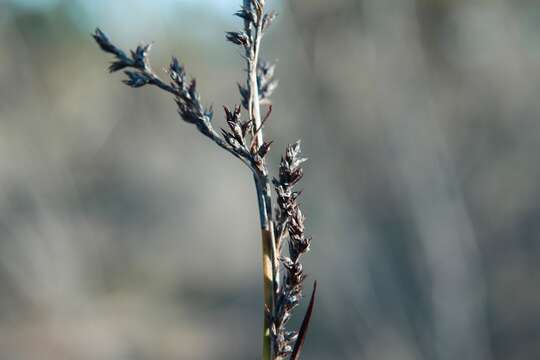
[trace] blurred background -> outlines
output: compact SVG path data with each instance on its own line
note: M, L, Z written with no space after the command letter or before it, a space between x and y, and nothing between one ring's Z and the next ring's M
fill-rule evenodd
M307 162L302 200L314 246L304 262L308 274L307 293L314 278L319 281L318 301L305 349L304 359L427 360L540 359L540 99L540 2L532 0L492 1L429 0L272 0L267 3L281 14L265 41L264 58L277 62L280 83L267 133L275 141L271 166L275 171L284 145L302 137ZM260 351L262 296L259 232L254 187L249 173L241 164L180 120L170 96L152 88L130 89L121 84L122 75L105 72L111 58L100 51L89 36L96 26L101 26L120 47L133 48L142 41L155 42L151 59L155 69L161 69L176 54L196 78L206 105L238 104L235 82L243 80L241 53L224 40L224 32L242 26L231 14L238 9L240 0L0 0L0 360L81 360L258 359Z

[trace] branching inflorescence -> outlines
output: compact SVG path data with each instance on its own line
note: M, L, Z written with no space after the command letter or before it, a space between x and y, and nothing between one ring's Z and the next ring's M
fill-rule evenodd
M299 331L289 331L286 326L294 309L300 304L305 276L299 259L309 250L311 239L305 236L304 229L305 220L298 203L300 192L293 189L294 185L303 177L301 164L306 160L300 157L300 141L288 146L280 164L279 176L271 181L266 160L273 142L265 140L263 132L265 123L270 117L272 109L270 97L278 85L274 77L275 65L259 60L260 46L264 34L276 18L275 12L264 12L265 0L243 0L243 6L235 15L244 20L243 31L226 33L227 40L243 48L247 71L246 84L238 84L242 105L231 108L224 106L226 128L216 131L213 124L214 110L203 106L195 79L189 79L182 64L174 56L168 68L169 82L162 81L152 70L148 57L151 45L141 45L128 53L113 44L104 32L97 28L93 36L102 50L113 55L114 60L109 67L110 73L123 70L127 78L123 81L127 85L136 89L150 84L173 95L181 118L185 121L196 126L199 132L244 163L253 173L258 199L263 252L264 305L263 360L298 359L303 344L313 308L316 284L303 322ZM272 204L272 184L277 195L277 205ZM288 238L287 255L282 255L283 244ZM242 119L242 106L247 112L247 119ZM265 116L261 115L261 106L266 106Z

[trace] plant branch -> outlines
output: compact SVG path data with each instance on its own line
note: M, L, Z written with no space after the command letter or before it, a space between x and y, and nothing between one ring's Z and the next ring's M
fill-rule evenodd
M188 84L185 70L176 58L173 58L169 67L170 85L159 78L152 70L149 62L148 55L151 45L140 45L128 56L125 51L114 45L103 31L97 28L92 36L103 51L114 55L115 59L109 67L110 73L125 69L134 69L123 71L128 76L123 82L130 87L139 88L148 85L153 85L175 96L181 117L187 122L194 124L201 133L222 148L240 160L254 172L257 172L254 159L247 148L230 144L216 132L211 122L213 118L213 110L204 108L196 88L196 80L191 80Z
M272 112L270 97L277 86L274 76L275 65L259 60L261 41L264 34L276 17L275 12L264 12L265 0L243 0L243 8L235 14L244 20L244 31L226 33L227 40L244 48L247 71L246 86L238 85L243 107L247 110L248 120L242 120L240 105L233 108L224 107L225 116L228 129L221 128L221 134L216 131L212 123L214 113L212 108L203 107L195 79L188 80L184 67L173 57L168 69L170 82L163 81L152 70L148 56L151 45L141 45L128 53L113 44L104 32L97 28L93 37L103 51L115 56L109 68L110 73L123 70L127 78L122 82L135 89L149 84L173 95L181 118L185 121L196 126L199 132L240 160L252 171L257 195L261 232L264 299L263 330L263 360L281 360L287 358L297 360L301 351L313 309L315 289L299 333L287 330L286 325L291 316L292 310L300 303L305 275L299 258L309 250L311 239L304 236L304 217L297 202L300 192L293 190L294 185L302 178L303 172L301 165L305 159L300 158L300 142L288 146L281 161L278 178L272 179L277 195L277 214L274 214L272 200L272 186L266 161L272 142L265 141L263 129ZM288 256L281 256L281 247L288 234ZM265 117L261 116L261 105L269 105Z

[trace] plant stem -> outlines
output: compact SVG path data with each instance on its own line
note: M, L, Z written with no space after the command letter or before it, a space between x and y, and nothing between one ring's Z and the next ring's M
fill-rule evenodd
M278 272L276 247L272 213L271 190L267 168L262 158L263 163L260 167L261 171L255 174L254 178L257 194L261 228L262 250L262 261L264 296L263 329L263 360L272 360L274 347L271 334L271 318L275 313L275 291L277 287ZM260 44L262 36L262 15L254 26L246 20L244 28L254 42L246 49L247 73L247 89L249 93L248 112L253 125L254 146L258 149L264 142L259 97L259 92L257 78L257 72ZM252 1L244 0L244 8L248 9L252 8Z
M174 95L179 113L183 120L196 126L199 131L219 146L238 158L252 170L257 194L261 230L264 301L263 322L263 360L271 360L282 359L290 350L289 343L294 342L292 332L285 332L285 316L290 316L290 311L301 295L301 283L304 277L298 262L284 273L293 272L295 285L293 290L284 280L284 285L280 286L280 242L284 235L288 218L273 220L272 185L265 159L272 142L265 142L263 131L264 123L271 113L271 106L263 121L261 114L261 103L269 104L269 98L277 83L273 78L273 66L263 63L259 64L260 47L263 34L272 23L275 13L264 13L264 0L243 0L243 7L236 15L244 19L244 32L228 32L226 36L227 40L244 48L247 67L247 79L245 87L240 85L243 106L247 108L249 120L244 122L240 119L241 107L236 107L232 111L225 107L227 122L231 132L221 128L222 135L216 132L212 124L213 112L211 108L204 107L197 91L195 79L188 81L184 66L173 56L169 69L170 84L162 81L151 69L148 57L150 45L141 45L128 53L113 44L99 28L92 34L101 49L115 57L109 68L112 73L123 69L127 77L125 84L136 89L148 85L155 86ZM280 188L293 186L289 179L299 179L302 175L298 159L299 145L287 149L287 154L291 153L291 161L283 163L288 166L285 170L286 180L281 179ZM308 240L303 238L303 218L295 202L297 194L292 197L292 210L296 210L296 243L307 245L300 248L298 255L306 251L309 244ZM289 286L287 294L292 294L289 302L284 303L283 286ZM281 203L290 203L291 199L283 199L278 197ZM276 223L280 234L275 233Z
M275 289L277 285L277 269L276 264L277 257L276 252L274 231L270 193L270 184L268 183L267 176L256 176L254 178L256 187L261 224L262 256L263 281L264 293L263 349L263 360L269 360L273 359L272 354L273 347L272 338L270 331L271 324L270 317L274 315L275 307Z

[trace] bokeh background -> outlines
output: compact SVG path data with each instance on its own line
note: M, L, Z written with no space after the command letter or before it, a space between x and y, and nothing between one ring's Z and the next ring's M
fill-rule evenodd
M435 0L273 0L268 3L281 14L265 41L264 58L277 62L280 87L274 97L274 113L266 132L275 142L271 166L276 169L283 146L302 137L307 162L303 200L309 234L314 236L312 251L305 259L305 269L319 284L318 302L305 349L305 359L426 360L531 360L540 358L540 5L536 0L491 1ZM172 54L178 56L197 79L206 104L238 104L235 82L244 79L239 51L224 41L224 32L242 26L232 15L240 0L0 0L0 360L81 360L258 359L260 350L262 299L259 234L254 188L247 169L180 120L171 97L152 88L136 90L122 86L120 73L112 76L105 71L111 57L100 52L89 36L98 25L121 47L133 48L141 41L155 41L152 58L154 69L167 65Z

